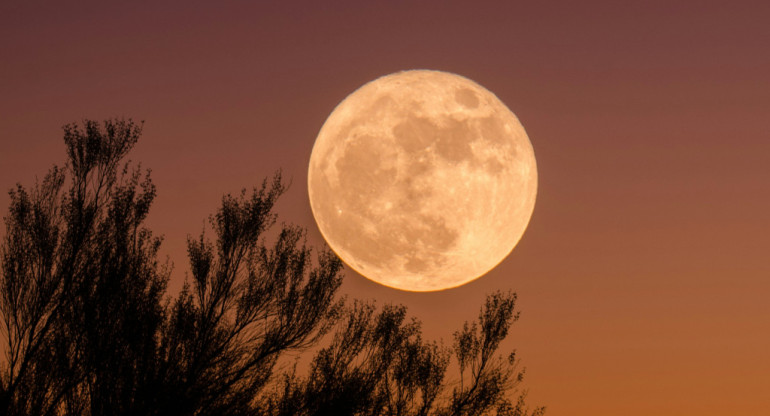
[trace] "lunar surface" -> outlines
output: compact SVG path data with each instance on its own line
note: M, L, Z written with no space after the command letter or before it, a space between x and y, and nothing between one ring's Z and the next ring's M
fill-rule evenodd
M310 160L308 178L309 198L315 219L324 238L343 261L362 275L386 286L409 291L432 291L452 288L476 279L496 266L511 252L524 233L534 208L537 189L537 173L533 148L524 129L514 114L490 91L462 76L439 71L411 70L385 76L364 85L343 100L328 117L316 140Z

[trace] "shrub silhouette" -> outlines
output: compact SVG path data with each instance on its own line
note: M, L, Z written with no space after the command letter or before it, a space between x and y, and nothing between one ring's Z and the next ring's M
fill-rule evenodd
M497 355L497 348L518 316L513 292L489 295L477 322L464 324L450 347L422 340L419 320L408 319L405 307L346 300L337 294L342 278L342 262L326 247L315 255L305 242L305 230L284 224L268 244L264 232L276 225L275 202L286 189L279 173L250 192L225 196L219 209L210 219L213 242L203 233L187 240L191 274L180 294L172 297L165 292L171 268L157 259L161 240L143 225L157 192L148 174L124 160L141 135L141 125L130 120L87 121L63 127L68 161L63 167L54 167L31 190L18 185L12 191L1 254L0 297L4 358L0 363L0 415L20 415L540 415L544 409L527 410L523 392L517 390L523 376L512 354L506 360ZM281 369L281 360L293 353L314 353L306 376ZM458 361L460 381L448 381L446 375L452 356Z

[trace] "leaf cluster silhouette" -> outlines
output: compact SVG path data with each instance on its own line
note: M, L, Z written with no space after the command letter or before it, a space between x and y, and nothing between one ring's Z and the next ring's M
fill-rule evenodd
M528 410L519 386L523 376L514 354L502 359L497 350L517 316L514 293L494 293L487 298L477 322L464 324L451 347L422 339L420 322L407 316L406 307L348 300L338 294L342 277L342 262L326 247L315 253L306 243L304 229L291 225L278 225L274 205L286 188L279 173L250 192L226 196L209 222L213 241L204 233L187 240L191 274L178 296L166 293L172 267L158 259L161 242L144 224L157 192L147 172L125 160L141 134L142 123L115 119L65 125L66 165L54 168L30 189L17 185L10 193L10 206L5 220L6 232L0 251L0 311L4 359L0 360L0 415L16 415L541 415L543 408ZM301 372L291 358L312 353L308 368ZM459 381L446 377L453 358L458 368Z

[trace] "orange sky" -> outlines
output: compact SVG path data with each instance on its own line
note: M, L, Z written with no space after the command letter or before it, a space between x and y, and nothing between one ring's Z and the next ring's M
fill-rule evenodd
M200 232L205 217L215 209L222 194L253 186L280 167L294 183L278 208L283 220L308 226L312 244L321 242L306 198L307 163L317 131L336 104L360 84L400 69L425 68L461 73L491 90L517 114L531 137L539 167L539 195L531 225L513 254L487 276L458 289L426 294L401 292L371 283L348 269L343 291L351 296L405 304L422 321L429 337L448 337L465 320L474 319L486 293L507 288L517 290L523 315L506 347L516 347L527 368L531 403L547 405L550 415L770 415L770 139L770 4L765 1L535 2L308 2L270 7L233 3L178 2L179 6L123 4L0 6L0 189L10 189L18 180L27 185L64 157L60 126L83 118L132 117L146 120L145 134L131 157L151 168L160 192L149 224L166 238L165 251L176 264L174 287L185 277L185 235ZM4 213L9 200L3 192L0 203Z

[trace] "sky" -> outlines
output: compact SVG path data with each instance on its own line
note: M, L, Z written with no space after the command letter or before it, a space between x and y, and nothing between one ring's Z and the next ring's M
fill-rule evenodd
M516 290L521 317L503 348L516 349L526 369L529 403L548 406L548 415L770 415L770 190L770 4L764 1L526 2L335 1L273 2L49 2L0 3L0 186L5 192L19 182L30 186L53 165L65 161L61 125L82 120L121 117L145 120L144 134L130 158L151 169L159 194L147 224L165 239L162 251L175 265L171 288L179 289L187 272L185 240L198 234L225 194L253 187L280 168L292 185L277 206L280 220L308 227L308 242L318 247L323 241L313 221L307 195L307 165L316 135L333 108L357 87L382 75L406 69L436 69L464 75L495 93L518 117L528 132L538 164L539 190L533 217L519 245L499 266L481 278L460 288L430 293L404 292L378 285L348 269L341 291L351 297L403 304L423 322L425 336L451 342L451 333L476 316L486 295L496 290ZM4 214L10 198L3 191L0 202Z

